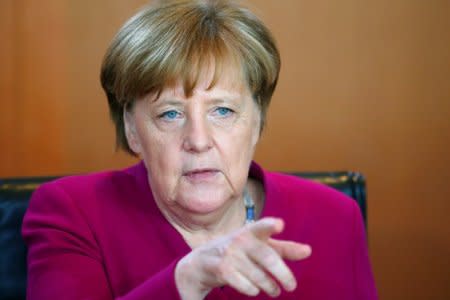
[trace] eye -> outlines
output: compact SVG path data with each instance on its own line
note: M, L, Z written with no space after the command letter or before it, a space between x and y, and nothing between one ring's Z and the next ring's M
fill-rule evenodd
M178 112L174 110L170 110L165 112L160 115L159 114L159 118L166 120L174 120L180 117L181 114Z
M225 117L229 116L234 113L234 111L226 107L220 107L216 108L214 112L219 116L221 117Z

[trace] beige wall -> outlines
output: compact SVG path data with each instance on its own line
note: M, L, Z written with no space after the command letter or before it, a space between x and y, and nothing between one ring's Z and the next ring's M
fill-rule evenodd
M450 166L450 0L341 0L254 0L250 2L272 29L281 49L283 64L280 82L269 115L269 122L256 155L257 160L269 169L284 170L333 170L350 169L364 172L368 182L370 252L381 299L450 299L450 224L449 220ZM132 163L132 159L114 152L113 128L108 119L106 101L99 84L98 73L103 53L118 26L145 1L115 0L66 1L2 0L0 4L0 35L2 39L0 50L0 177L76 173L123 166Z

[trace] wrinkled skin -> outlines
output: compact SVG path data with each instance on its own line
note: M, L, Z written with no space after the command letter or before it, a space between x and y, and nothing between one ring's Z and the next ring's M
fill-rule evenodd
M124 113L125 128L129 145L144 161L155 201L167 220L176 228L193 250L178 262L175 272L175 279L178 290L183 299L202 299L215 287L228 285L247 295L257 295L261 290L274 297L280 294L280 288L290 291L296 288L296 281L283 259L300 260L310 256L311 250L309 246L289 241L273 240L271 236L282 231L284 224L280 219L266 218L244 226L245 212L242 196L244 189L248 189L256 204L257 211L261 211L264 201L263 185L248 178L248 171L260 133L260 111L246 85L240 84L239 76L222 76L233 80L222 79L210 88L211 72L206 72L190 96L186 97L181 83L163 89L159 95L149 94L136 101L132 109Z

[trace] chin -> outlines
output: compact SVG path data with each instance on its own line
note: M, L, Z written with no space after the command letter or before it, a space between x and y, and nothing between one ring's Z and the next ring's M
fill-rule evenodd
M215 188L208 188L206 189L197 189L193 191L187 191L183 192L180 198L179 204L185 209L191 212L199 214L205 214L212 213L220 209L231 199L230 194L222 190Z

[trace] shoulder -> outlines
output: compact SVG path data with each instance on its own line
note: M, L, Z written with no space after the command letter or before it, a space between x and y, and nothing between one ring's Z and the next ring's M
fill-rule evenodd
M311 282L326 281L333 282L323 292L329 295L334 288L338 287L337 293L343 293L344 290L348 291L348 296L355 292L355 299L376 299L376 291L368 255L367 242L364 224L359 207L355 200L335 189L322 184L294 176L277 173L268 172L266 176L268 185L273 185L279 196L274 200L284 208L279 211L284 218L286 225L282 237L289 240L294 240L311 245L312 255L301 264L303 282Z
M80 175L72 175L59 178L43 184L36 190L34 194L38 194L45 191L54 190L61 190L69 195L76 194L96 193L100 192L104 194L116 190L126 188L129 186L133 188L136 184L140 169L143 168L142 163L140 163L133 166L120 170L115 170L103 171Z
M88 191L100 191L104 193L114 189L126 187L128 185L133 185L136 180L137 174L137 170L141 166L138 164L122 170L117 170L103 171L80 175L73 175L62 177L52 181L43 184L35 191L38 193L42 190L61 189L68 193L82 193Z
M113 203L119 201L124 195L136 193L137 189L139 174L139 168L141 168L141 163L126 169L113 171L105 171L81 175L66 176L52 181L41 184L34 192L30 200L25 218L27 219L33 215L42 214L47 215L51 214L66 215L77 213L85 215L90 213L101 214L105 207L104 202Z
M351 233L353 231L355 220L360 220L361 216L359 208L355 200L341 192L323 184L295 176L274 172L268 172L264 171L264 176L266 192L266 204L267 208L266 215L280 216L286 221L286 228L292 229L287 234L304 237L308 240L311 238L326 237L331 240L336 238L343 239L351 238Z
M107 171L81 175L63 177L43 184L35 190L31 198L22 223L22 234L26 243L31 243L37 237L41 238L53 234L56 228L58 232L66 234L63 239L83 240L91 250L95 248L95 236L99 234L103 225L109 220L116 220L124 209L124 204L133 206L135 202L123 200L136 199L142 194L138 187L138 181L141 176L139 172L145 172L144 166L138 164L127 169L115 171Z
M296 176L277 172L265 172L266 184L271 186L272 191L271 192L279 195L278 201L286 201L285 205L293 206L300 206L307 205L309 209L322 210L332 210L335 212L341 212L352 211L357 205L355 201L345 194L335 189L324 184Z

